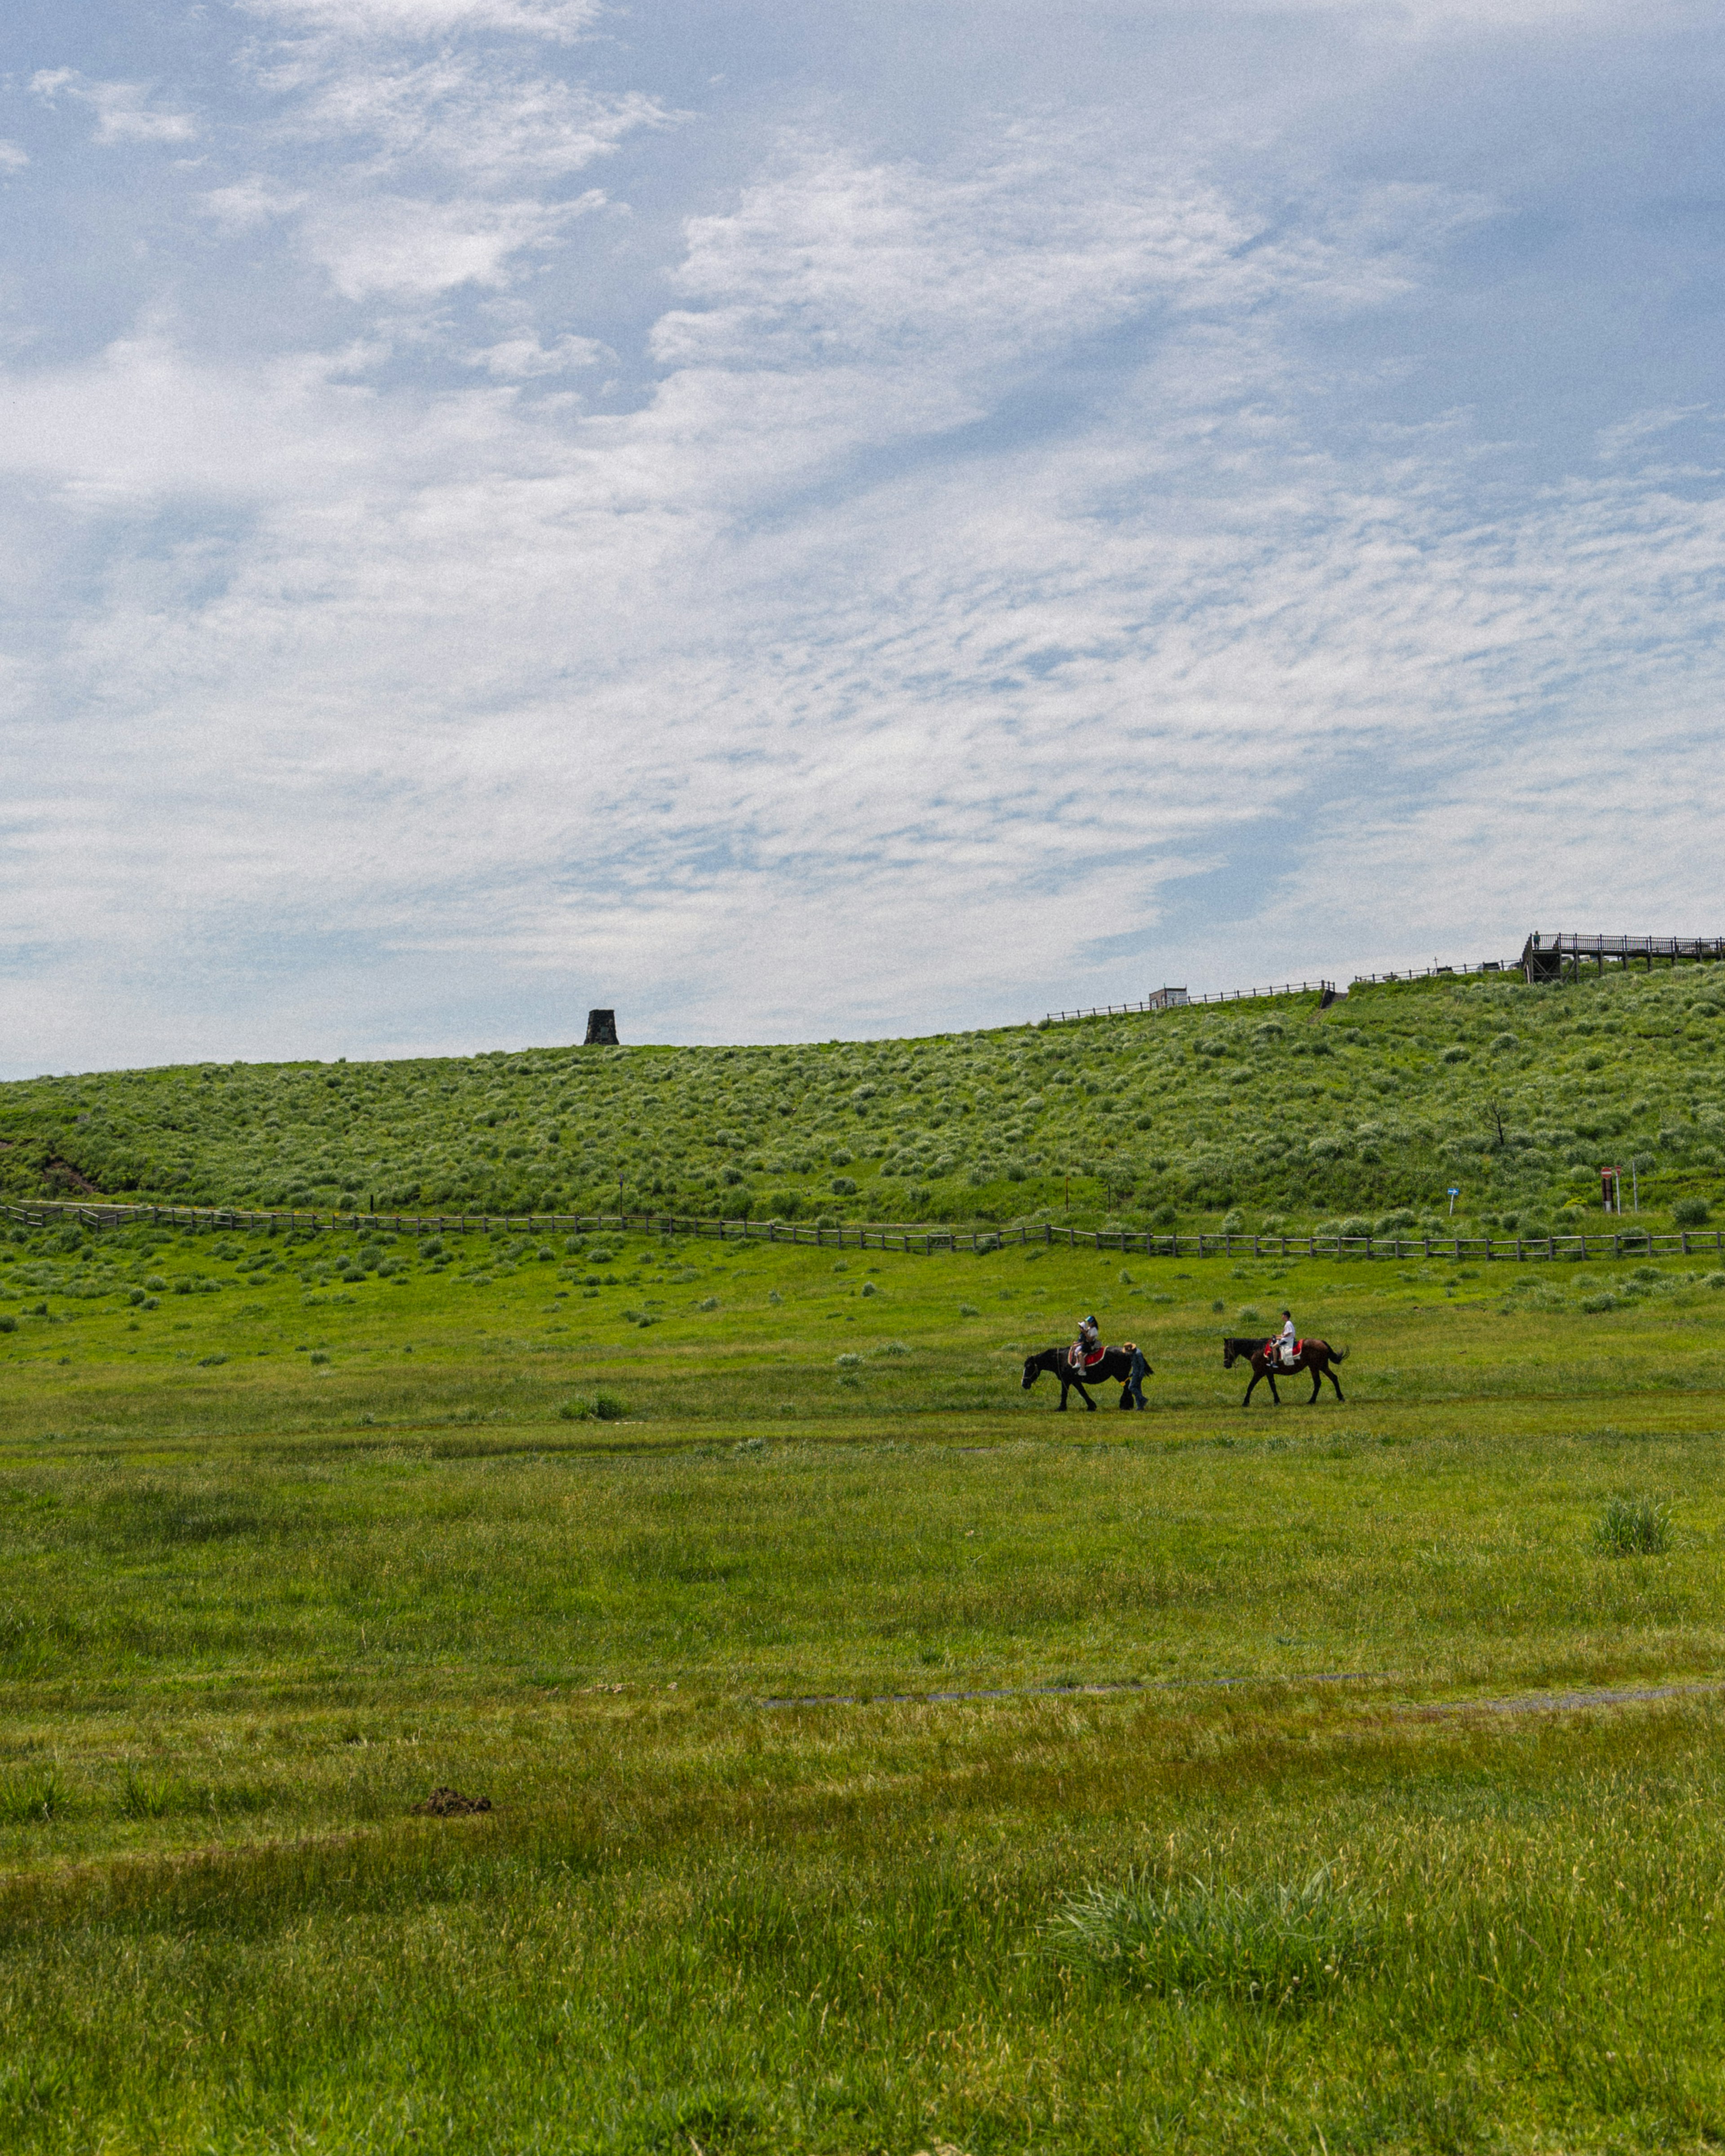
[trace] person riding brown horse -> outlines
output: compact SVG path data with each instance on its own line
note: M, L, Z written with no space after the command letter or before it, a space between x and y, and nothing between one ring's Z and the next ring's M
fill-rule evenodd
M1291 1364L1280 1362L1281 1341L1229 1337L1224 1340L1224 1368L1231 1368L1238 1358L1250 1358L1253 1372L1242 1405L1248 1405L1258 1382L1267 1380L1274 1401L1281 1404L1276 1379L1278 1366L1285 1375L1302 1370L1311 1372L1313 1387L1307 1404L1316 1403L1323 1378L1329 1378L1339 1401L1344 1398L1333 1368L1347 1358L1346 1348L1333 1348L1321 1340L1309 1339L1296 1342L1296 1353Z

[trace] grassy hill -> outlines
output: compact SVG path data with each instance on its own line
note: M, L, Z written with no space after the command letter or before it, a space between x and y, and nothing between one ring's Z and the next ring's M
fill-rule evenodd
M565 1048L364 1064L208 1065L37 1079L0 1086L0 1193L107 1194L319 1209L634 1210L871 1219L1019 1219L1066 1209L1079 1224L1193 1224L1239 1212L1245 1224L1436 1219L1454 1183L1469 1224L1536 1227L1597 1204L1599 1163L1637 1164L1644 1211L1708 1204L1717 1194L1725 1127L1718 1055L1725 984L1709 968L1686 967L1567 987L1528 987L1512 978L1440 980L1361 988L1323 1013L1311 997L928 1039L757 1048Z

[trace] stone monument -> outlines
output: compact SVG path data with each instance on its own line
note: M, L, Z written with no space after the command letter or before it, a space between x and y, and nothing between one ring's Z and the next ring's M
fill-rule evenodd
M594 1009L589 1011L584 1045L619 1045L614 1009Z

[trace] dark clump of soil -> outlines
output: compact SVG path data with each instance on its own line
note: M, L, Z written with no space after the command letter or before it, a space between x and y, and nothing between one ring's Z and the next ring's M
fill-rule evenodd
M434 1789L429 1797L413 1809L419 1814L436 1817L466 1816L490 1812L492 1809L490 1798L485 1796L469 1796L452 1788L441 1786Z

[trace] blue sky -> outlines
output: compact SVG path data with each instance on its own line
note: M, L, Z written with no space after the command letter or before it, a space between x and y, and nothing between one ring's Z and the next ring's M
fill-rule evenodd
M1021 1020L1075 1002L1513 952L1528 927L1725 933L1719 856L1725 22L1691 0L1211 0L1211 5L672 4L672 0L220 0L143 8L13 3L0 79L0 859L6 1075L211 1056L405 1053L578 1039L589 1004L616 1005L626 1040L815 1039Z

